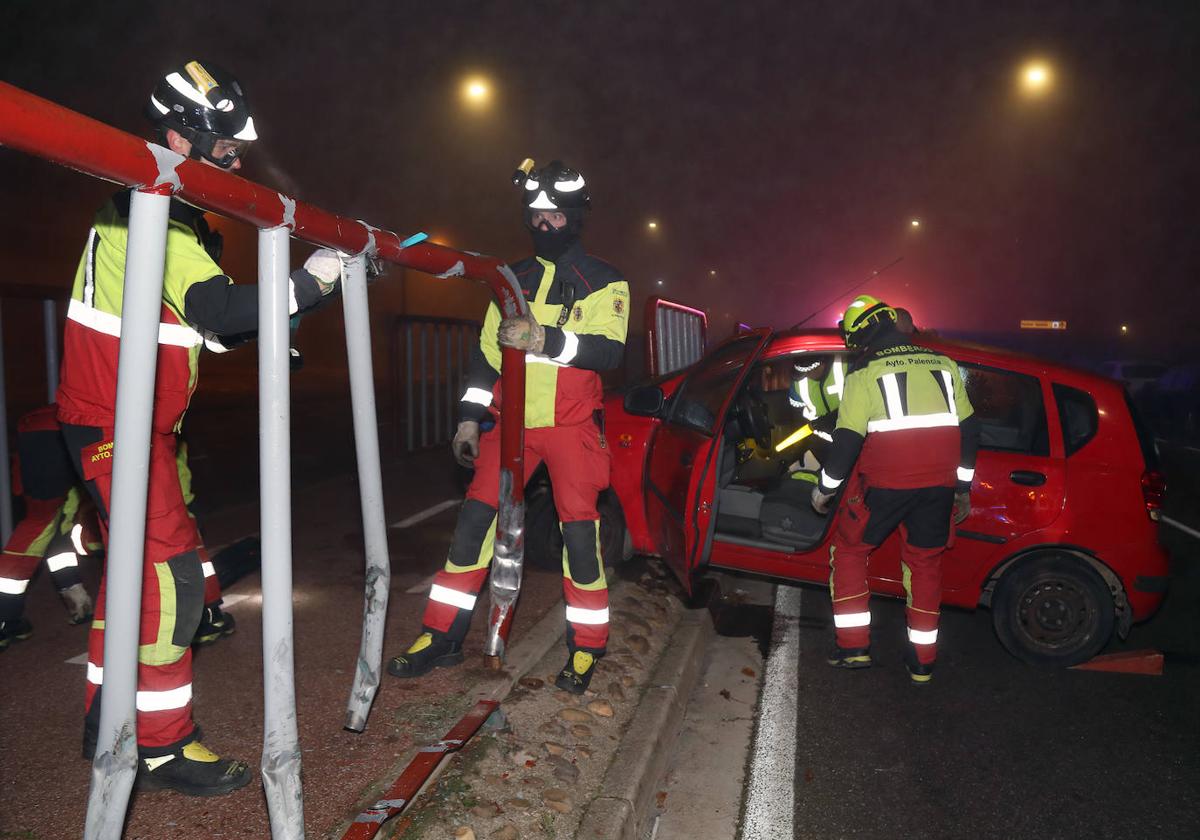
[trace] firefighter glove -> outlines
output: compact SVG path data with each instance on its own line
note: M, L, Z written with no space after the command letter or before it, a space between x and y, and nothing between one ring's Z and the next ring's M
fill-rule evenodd
M969 516L971 508L969 492L961 491L955 493L953 509L953 521L955 525L959 525Z
M342 260L334 250L322 248L313 252L306 260L303 267L307 271L317 279L322 294L327 295L335 289L342 276Z
M473 468L475 460L479 453L480 428L478 422L467 420L459 423L457 430L452 442L452 451L457 462L462 466L468 468Z
M814 487L811 497L812 506L815 511L822 515L827 514L835 494L831 493L828 494L822 493L819 487Z
M545 339L545 328L530 314L506 319L501 322L498 332L498 341L502 346L539 354L543 350Z

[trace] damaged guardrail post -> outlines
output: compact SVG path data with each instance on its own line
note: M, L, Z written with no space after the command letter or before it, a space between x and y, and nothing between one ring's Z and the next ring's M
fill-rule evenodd
M354 681L347 707L345 728L357 732L362 732L379 685L383 642L390 581L390 562L383 499L372 355L365 256L360 255L344 259L342 292L354 431L364 537L366 569L362 636Z
M137 763L136 695L151 432L167 230L171 191L166 186L133 191L131 199L121 318L113 457L113 472L106 562L104 648L98 740L94 757L85 828L84 840L117 840L121 836Z
M500 420L501 452L498 510L490 584L489 630L484 650L488 666L497 670L501 667L522 579L524 550L524 447L525 363L523 351L505 347L502 354L501 404L504 415ZM522 314L528 311L522 296ZM521 407L519 412L511 411L516 406Z
M293 644L290 457L289 260L289 229L283 226L259 230L258 256L260 441L260 484L261 492L263 667L264 673L264 736L261 770L273 839L304 838L301 762L296 714Z

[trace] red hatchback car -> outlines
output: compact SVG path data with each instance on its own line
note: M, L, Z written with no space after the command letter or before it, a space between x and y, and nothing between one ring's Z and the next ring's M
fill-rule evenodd
M958 361L982 431L969 517L958 527L944 559L944 603L964 608L990 607L998 639L1017 657L1034 664L1071 665L1090 659L1107 644L1114 630L1124 637L1132 623L1148 618L1163 601L1169 558L1158 542L1155 521L1164 490L1151 438L1144 432L1122 387L1111 380L1034 358L976 345L922 337L916 340ZM627 550L661 556L689 592L707 568L728 569L823 584L829 577L829 541L836 512L820 517L789 473L813 438L777 453L774 447L806 421L786 398L795 359L849 358L838 332L829 329L775 333L765 328L730 338L683 371L607 398L607 433L613 453L612 498L601 508L624 520ZM872 556L869 573L873 593L903 597L897 537L894 533Z

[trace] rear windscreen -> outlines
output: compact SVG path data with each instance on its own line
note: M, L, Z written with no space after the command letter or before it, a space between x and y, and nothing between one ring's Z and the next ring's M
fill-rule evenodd
M1147 470L1155 470L1159 468L1157 446L1153 435L1127 392L1125 399L1139 442Z

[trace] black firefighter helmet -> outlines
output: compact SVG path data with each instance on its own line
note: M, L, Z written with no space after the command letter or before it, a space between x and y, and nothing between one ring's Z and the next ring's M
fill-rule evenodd
M590 207L590 197L585 180L579 172L556 160L538 169L534 169L534 161L526 158L513 174L513 183L523 188L522 206L523 220L533 239L536 254L544 259L557 260L578 239L583 228L584 214ZM567 220L563 228L556 229L543 221L537 228L532 224L533 214L540 212L562 212Z
M170 70L159 80L146 107L146 116L161 129L172 129L192 143L192 158L202 157L223 168L229 168L245 151L249 143L257 139L253 118L241 85L233 75L213 63L194 60ZM213 152L217 140L235 141L236 145L218 159Z

